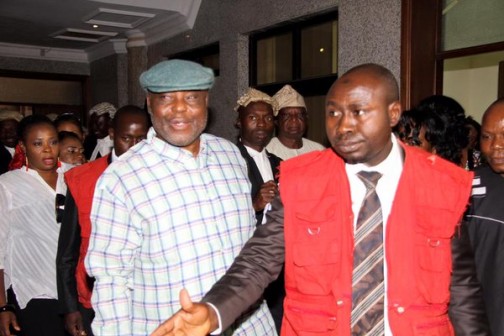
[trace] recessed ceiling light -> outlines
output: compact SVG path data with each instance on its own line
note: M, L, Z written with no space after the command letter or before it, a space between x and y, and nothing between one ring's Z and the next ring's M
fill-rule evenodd
M97 28L98 28L100 27L96 24L93 24L92 27L96 29Z
M319 49L319 52L322 53L326 50L322 47L322 48Z

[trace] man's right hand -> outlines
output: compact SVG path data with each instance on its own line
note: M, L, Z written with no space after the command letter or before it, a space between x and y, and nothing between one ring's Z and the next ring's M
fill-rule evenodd
M182 308L176 313L158 327L150 336L205 336L218 328L218 318L216 313L212 307L204 303L193 303L186 289L183 289L180 293L180 301Z
M81 313L78 311L75 312L69 313L64 315L64 318L65 328L68 333L73 336L82 336L87 335L83 326Z
M278 187L274 181L270 180L262 184L259 191L258 191L253 200L253 207L256 212L263 210L268 203L272 202L274 198L278 193Z
M10 333L10 327L14 328L14 330L18 331L22 330L21 329L17 321L15 314L9 311L4 312L0 313L0 336L14 336L14 335Z

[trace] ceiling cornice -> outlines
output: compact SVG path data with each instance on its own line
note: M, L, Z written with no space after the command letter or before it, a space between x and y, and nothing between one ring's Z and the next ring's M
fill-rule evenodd
M0 43L0 56L7 57L14 57L30 59L59 61L63 61L83 63L88 63L89 61L87 52L82 50L72 49L66 49L50 48L38 46L4 43Z

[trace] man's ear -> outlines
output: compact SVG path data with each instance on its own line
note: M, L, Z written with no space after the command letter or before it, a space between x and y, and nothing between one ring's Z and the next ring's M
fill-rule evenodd
M114 130L111 126L111 128L109 128L108 133L111 140L114 140Z
M400 119L402 112L402 107L399 101L395 101L388 105L388 113L390 122L390 126L392 127L396 126Z

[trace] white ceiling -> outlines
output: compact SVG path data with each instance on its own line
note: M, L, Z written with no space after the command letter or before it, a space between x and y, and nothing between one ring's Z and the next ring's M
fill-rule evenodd
M0 56L83 62L89 62L114 53L126 53L126 46L140 46L149 45L183 32L192 28L202 0L0 0ZM93 28L93 24L97 24L99 28Z

